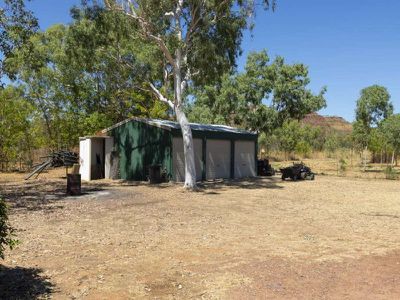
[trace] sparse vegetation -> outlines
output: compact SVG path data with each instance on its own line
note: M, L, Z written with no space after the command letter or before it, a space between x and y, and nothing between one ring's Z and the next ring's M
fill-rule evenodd
M392 166L387 166L384 171L386 178L386 179L393 180L394 180L398 178L398 174L394 167Z
M8 208L6 202L2 199L0 197L0 259L4 259L5 256L4 252L7 247L11 249L19 242L15 239L15 230L11 226L9 223L8 216Z

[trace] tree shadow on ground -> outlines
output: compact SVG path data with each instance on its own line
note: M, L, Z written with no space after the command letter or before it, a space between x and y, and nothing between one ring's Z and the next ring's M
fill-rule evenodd
M218 191L222 191L228 188L231 189L250 189L248 190L257 189L281 189L285 188L277 183L282 181L277 177L254 177L254 178L222 180L210 181L202 182L198 184L198 192L202 192L206 194L219 194Z
M15 267L13 268L0 265L0 299L49 299L54 290L54 285L50 282L48 278L42 275L42 270L37 268L31 268Z
M57 202L72 198L66 192L66 180L40 180L36 180L10 183L0 187L0 196L5 199L12 209L39 210L54 210L63 208L63 205L55 205ZM109 185L108 183L102 182L100 183L92 183L90 184L82 183L82 195L86 195L105 190Z

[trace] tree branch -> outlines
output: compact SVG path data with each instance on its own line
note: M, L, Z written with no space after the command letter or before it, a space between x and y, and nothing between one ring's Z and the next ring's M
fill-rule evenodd
M150 82L148 82L152 90L159 100L169 105L169 107L173 109L175 108L174 103L162 95L160 91Z

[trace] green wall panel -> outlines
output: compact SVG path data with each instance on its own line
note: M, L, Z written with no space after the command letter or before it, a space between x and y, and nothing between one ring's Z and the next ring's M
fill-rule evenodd
M128 180L147 180L148 168L151 165L160 164L167 172L167 176L172 176L172 172L171 168L172 164L171 159L172 155L171 134L169 131L154 126L150 126L142 122L136 122L132 121L124 124L112 130L111 135L114 137L115 149L119 155L119 162L120 178Z

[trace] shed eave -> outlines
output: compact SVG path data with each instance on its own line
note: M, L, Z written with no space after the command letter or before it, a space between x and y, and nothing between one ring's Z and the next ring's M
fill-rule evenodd
M88 139L104 139L113 138L109 136L85 136L83 137L79 137L79 139L80 141Z

